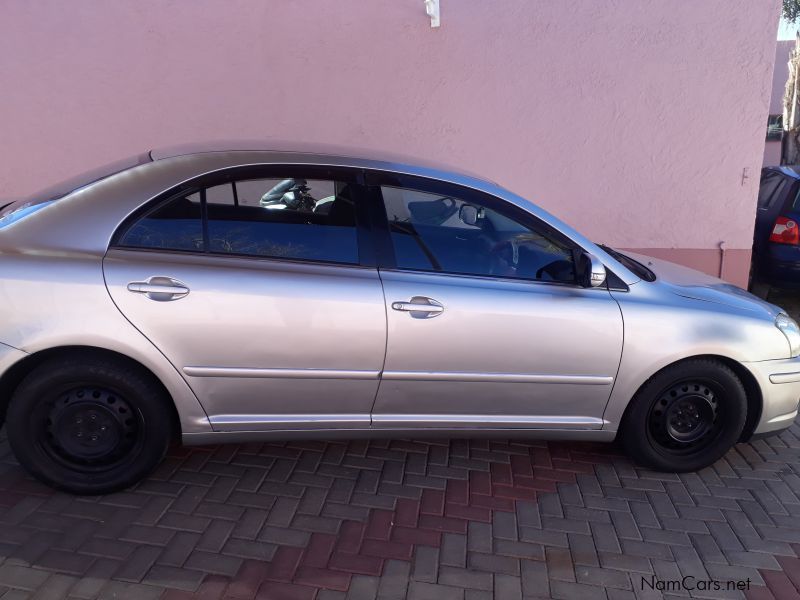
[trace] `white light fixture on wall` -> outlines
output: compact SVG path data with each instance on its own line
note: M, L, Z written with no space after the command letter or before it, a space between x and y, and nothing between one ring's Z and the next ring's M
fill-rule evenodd
M431 18L431 27L435 28L440 26L440 11L439 0L424 0L425 7L427 15Z

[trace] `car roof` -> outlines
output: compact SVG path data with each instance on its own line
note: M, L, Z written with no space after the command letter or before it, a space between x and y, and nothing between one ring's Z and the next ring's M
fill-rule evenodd
M197 142L153 149L149 151L150 158L154 161L183 156L216 152L255 152L279 155L294 154L304 162L312 163L319 159L334 158L342 160L352 159L364 164L378 162L404 167L420 167L465 176L496 185L494 181L470 171L437 161L424 159L387 151L340 145L304 142L296 142L273 140L229 140L227 141L217 141Z

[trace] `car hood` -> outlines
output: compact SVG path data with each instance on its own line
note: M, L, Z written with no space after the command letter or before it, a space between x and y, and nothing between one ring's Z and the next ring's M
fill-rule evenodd
M669 288L671 292L679 296L696 300L724 305L746 311L765 312L774 317L784 311L779 307L763 300L741 288L720 279L690 268L667 261L640 254L625 252L623 253L645 265L655 273L658 282Z

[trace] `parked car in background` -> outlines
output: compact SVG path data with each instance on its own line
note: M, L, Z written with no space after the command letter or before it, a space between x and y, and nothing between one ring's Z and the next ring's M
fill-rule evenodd
M800 289L800 166L775 166L762 169L758 199L753 248L751 290L765 299L771 288L792 289Z
M800 329L782 310L722 281L679 266L598 245L532 203L480 177L354 152L237 150L155 151L0 208L0 403L12 449L23 466L45 483L76 493L105 493L134 484L160 462L173 438L192 444L299 438L426 435L527 437L611 441L619 436L635 461L669 472L695 470L713 463L738 441L783 430L794 422L800 397Z

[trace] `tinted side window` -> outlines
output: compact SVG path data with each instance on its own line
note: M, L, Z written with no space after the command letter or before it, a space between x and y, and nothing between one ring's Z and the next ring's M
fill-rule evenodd
M119 240L119 244L126 247L171 250L204 251L204 242L202 220L201 198L200 191L187 195L181 194L158 206L155 210L151 211L134 223Z
M542 224L538 226L528 225L479 203L465 201L459 198L392 186L380 186L387 216L398 268L483 276L506 277L544 281L575 282L575 273L572 246Z
M355 209L355 191L350 184L329 180L309 180L297 178L270 179L241 179L180 194L159 205L134 222L117 241L120 246L161 250L180 250L351 264L359 263Z
M353 191L348 184L331 181L288 178L237 181L226 187L228 195L221 190L208 190L207 204L209 252L354 264L358 264L358 250Z
M776 173L768 172L763 175L761 179L757 204L758 208L762 210L766 210L770 208L779 197L780 197L785 184L785 178Z

